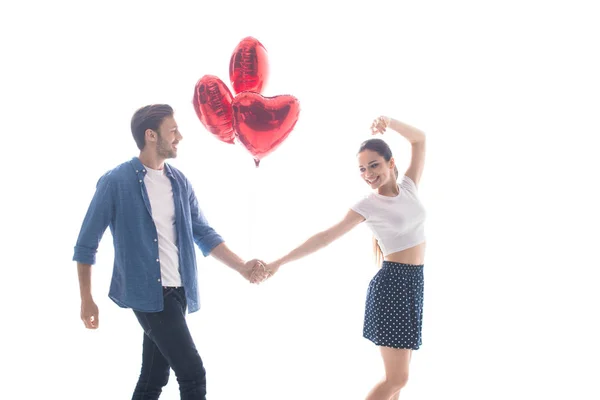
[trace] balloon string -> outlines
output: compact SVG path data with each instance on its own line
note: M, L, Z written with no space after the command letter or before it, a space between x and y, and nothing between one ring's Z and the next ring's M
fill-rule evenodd
M254 249L254 240L256 217L256 210L257 184L257 171L252 171L249 173L253 176L248 181L251 186L249 192L250 198L248 202L249 206L249 221L248 234L250 258L255 258ZM251 170L255 170L258 168L254 168Z

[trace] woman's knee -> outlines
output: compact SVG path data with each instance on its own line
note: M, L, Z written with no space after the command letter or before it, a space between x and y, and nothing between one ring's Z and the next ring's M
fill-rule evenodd
M391 376L386 377L386 381L390 387L394 389L395 392L400 390L404 388L406 386L409 377L407 372L404 373L398 373Z

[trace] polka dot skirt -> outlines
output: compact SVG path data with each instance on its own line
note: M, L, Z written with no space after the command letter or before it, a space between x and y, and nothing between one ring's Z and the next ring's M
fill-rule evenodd
M423 294L424 288L423 265L410 265L384 261L381 269L370 282L367 295L364 324L363 336L379 346L417 350L421 344L421 332L423 309Z

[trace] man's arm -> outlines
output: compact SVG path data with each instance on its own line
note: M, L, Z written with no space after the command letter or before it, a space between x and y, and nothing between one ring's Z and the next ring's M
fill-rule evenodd
M89 206L78 237L74 252L73 261L77 261L77 266L80 290L81 304L81 318L88 329L97 329L99 324L98 313L98 309L93 299L91 291L91 267L95 263L97 250L101 239L113 216L114 206L114 200L112 194L111 185L107 178L103 176L98 182L94 196Z
M223 238L210 226L199 206L198 201L192 188L190 183L188 181L189 191L189 198L192 227L194 241L200 249L205 257L209 255L217 246L224 242Z
M239 271L244 266L246 262L239 257L239 256L229 249L227 245L223 242L215 247L211 252L210 255L216 259L234 270Z
M97 249L102 238L114 215L114 202L113 189L109 180L104 175L98 182L95 193L89 206L80 230L74 251L73 261L91 265L95 264Z
M245 278L253 283L258 283L266 278L266 271L263 267L264 263L258 260L253 260L246 262L243 260L235 253L223 242L214 248L210 254L212 256L224 264L240 273Z
M257 283L266 278L266 272L261 262L257 260L246 262L229 248L225 243L223 238L210 226L206 218L200 208L196 197L190 183L188 182L190 194L189 198L194 240L202 252L204 256L210 255L224 264L237 271L245 278L253 283Z
M81 311L80 316L86 328L91 329L97 329L99 324L98 314L99 314L98 308L93 299L91 292L91 270L92 266L88 264L77 263L80 290L81 304Z

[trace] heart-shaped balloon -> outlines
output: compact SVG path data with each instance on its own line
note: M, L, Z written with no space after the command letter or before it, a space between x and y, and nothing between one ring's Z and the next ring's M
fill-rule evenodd
M254 92L243 92L235 96L232 105L234 130L238 139L242 144L253 156L257 168L262 158L274 151L289 135L293 129L299 117L300 107L298 100L292 95L282 95L271 97L266 97Z
M233 89L236 94L246 91L253 91L261 94L266 85L268 78L269 70L267 52L264 46L256 39L252 37L245 37L236 47L230 59L229 74Z
M207 130L213 134L221 141L232 144L235 142L235 134L233 130L232 119L232 105L233 97L229 89L222 80L215 76L211 75L205 75L196 83L193 99L193 106L198 117Z

